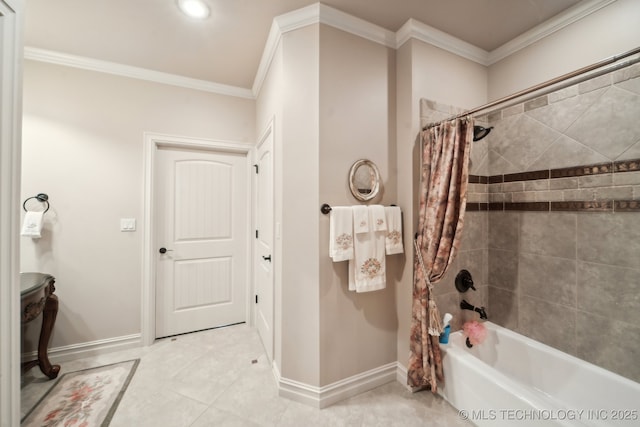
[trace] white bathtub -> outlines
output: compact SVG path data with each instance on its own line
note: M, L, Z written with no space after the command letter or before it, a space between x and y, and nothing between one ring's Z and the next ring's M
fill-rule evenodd
M487 337L483 343L470 349L465 346L465 338L460 331L451 334L449 344L442 345L445 382L438 392L460 412L460 416L479 426L640 426L640 384L492 323L486 321Z

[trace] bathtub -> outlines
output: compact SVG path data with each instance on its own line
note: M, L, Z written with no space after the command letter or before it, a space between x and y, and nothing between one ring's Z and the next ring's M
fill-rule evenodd
M459 416L481 426L640 426L640 384L490 322L485 322L488 338L481 344L468 349L461 331L452 333L448 344L441 344L445 377L445 383L438 392L459 411Z

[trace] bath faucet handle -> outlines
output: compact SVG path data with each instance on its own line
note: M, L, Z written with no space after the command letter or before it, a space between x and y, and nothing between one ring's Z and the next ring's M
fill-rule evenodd
M474 311L478 312L480 314L480 318L483 319L488 319L484 306L480 307L476 307Z
M470 272L467 270L461 270L457 275L455 279L455 286L458 291L462 293L467 292L469 288L475 291L477 290L474 286L474 282Z

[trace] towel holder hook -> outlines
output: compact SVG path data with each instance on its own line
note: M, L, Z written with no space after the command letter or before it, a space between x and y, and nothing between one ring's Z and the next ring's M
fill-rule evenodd
M43 213L45 213L49 210L50 206L50 205L48 201L49 196L45 193L39 193L35 196L33 196L26 199L23 203L23 208L25 212L28 211L26 206L28 201L32 199L36 199L38 202L47 204L45 209L44 209Z

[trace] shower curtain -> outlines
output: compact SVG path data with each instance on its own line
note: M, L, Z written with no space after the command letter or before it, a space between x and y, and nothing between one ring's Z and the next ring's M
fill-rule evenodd
M413 301L410 340L410 355L408 371L408 385L415 391L429 388L433 393L437 392L437 382L444 382L441 356L438 341L442 328L439 313L432 296L433 287L444 275L456 255L460 241L466 204L470 143L473 138L473 119L469 117L448 121L424 130L421 135L422 152L419 217L418 228L415 244Z

